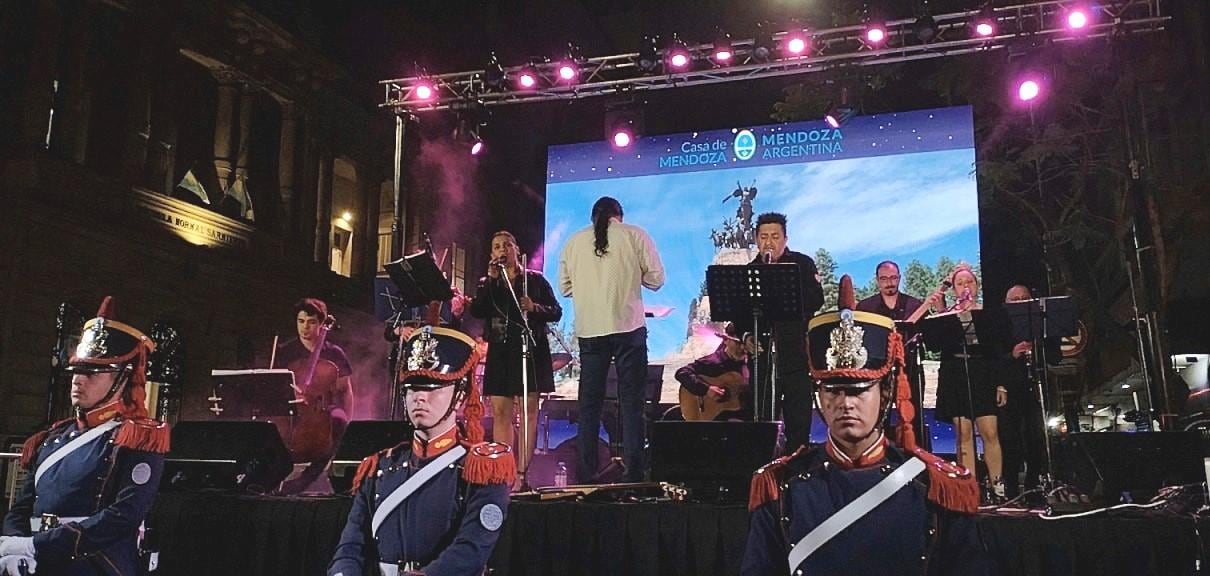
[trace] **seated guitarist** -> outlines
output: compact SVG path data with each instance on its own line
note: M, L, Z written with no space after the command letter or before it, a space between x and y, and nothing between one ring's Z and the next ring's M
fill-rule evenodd
M750 419L750 396L748 392L748 381L747 354L743 343L737 336L735 327L729 322L725 328L725 333L719 334L723 339L715 351L681 368L676 372L675 377L681 384L680 391L682 414L687 421L710 420Z

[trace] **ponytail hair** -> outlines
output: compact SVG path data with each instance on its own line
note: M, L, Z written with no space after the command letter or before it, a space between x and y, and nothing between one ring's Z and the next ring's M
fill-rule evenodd
M606 196L597 200L592 207L591 217L593 225L595 254L600 258L608 252L608 239L607 232L610 218L615 217L621 218L624 214L620 203L614 198Z

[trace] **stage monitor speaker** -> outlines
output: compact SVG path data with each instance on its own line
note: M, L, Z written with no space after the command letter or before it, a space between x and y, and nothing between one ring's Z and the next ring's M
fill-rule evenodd
M689 488L694 499L710 501L747 502L751 477L756 470L775 459L780 424L776 422L692 422L662 421L652 423L650 443L652 472L652 480L681 484Z
M335 493L345 493L349 491L357 469L363 459L379 451L392 447L409 440L412 435L413 429L409 421L381 420L351 421L345 431L329 470L329 480Z
M1100 502L1112 504L1123 500L1127 494L1132 501L1145 500L1156 494L1161 487L1198 483L1205 481L1200 442L1197 432L1167 432L1099 432L1070 434L1059 442L1055 460L1058 478Z
M271 423L264 421L182 421L172 427L170 451L167 455L160 489L182 491L212 489L264 493L275 490L292 469L291 459L276 427Z

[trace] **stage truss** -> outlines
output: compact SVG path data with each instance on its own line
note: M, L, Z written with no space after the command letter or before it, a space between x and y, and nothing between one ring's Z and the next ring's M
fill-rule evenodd
M732 41L735 66L714 66L709 59L713 44L687 46L698 69L672 73L645 74L639 67L639 52L589 58L579 62L579 82L569 85L557 82L558 61L505 68L507 88L495 91L485 80L485 70L478 70L383 80L384 100L379 106L400 114L417 112L565 100L821 72L845 66L869 66L938 58L1024 46L1039 46L1049 42L1069 42L1095 37L1132 35L1162 30L1170 18L1162 13L1160 0L1108 0L1089 8L1091 16L1087 28L1077 32L1068 28L1064 20L1069 9L1081 3L1050 0L995 7L996 34L982 38L973 31L978 10L933 15L937 32L930 42L921 42L914 32L915 18L886 21L887 39L880 47L873 47L863 39L864 25L805 31L810 44L808 54L800 57L770 57L769 61L756 62L753 38ZM536 88L525 90L514 87L510 80L523 70L536 71L540 79ZM426 101L416 98L415 89L423 84L434 89L434 96ZM788 33L780 32L772 35L774 56ZM664 49L660 49L658 71L663 71Z

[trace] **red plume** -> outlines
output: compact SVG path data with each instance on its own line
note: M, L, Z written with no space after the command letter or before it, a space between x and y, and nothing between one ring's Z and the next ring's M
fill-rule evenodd
M855 294L851 277L846 274L841 277L839 284L839 293L837 307L842 310L844 309L853 310L856 306L856 301Z
M116 314L116 305L114 304L111 296L105 296L97 312L97 316L100 317L112 320Z

